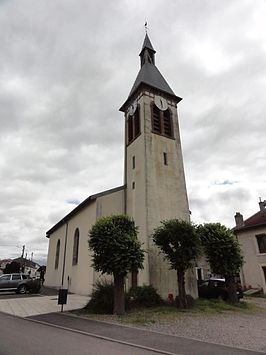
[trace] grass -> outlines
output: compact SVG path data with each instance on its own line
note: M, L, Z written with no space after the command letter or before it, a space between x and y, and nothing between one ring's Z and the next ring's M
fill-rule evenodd
M197 299L195 303L194 307L189 309L178 309L171 305L166 305L148 308L136 308L129 311L124 316L108 315L89 313L83 309L84 310L73 311L74 314L96 320L109 321L117 323L141 326L152 325L150 324L173 321L185 315L191 316L210 315L217 315L235 312L240 313L252 313L257 312L260 308L253 304L242 301L236 304L229 304L217 299Z

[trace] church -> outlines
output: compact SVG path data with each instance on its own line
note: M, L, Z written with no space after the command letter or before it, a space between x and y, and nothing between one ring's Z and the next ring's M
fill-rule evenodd
M102 276L92 268L92 253L88 248L88 232L97 219L114 214L125 214L133 218L139 231L138 237L145 252L144 270L127 275L126 287L145 284L154 286L164 299L171 292L175 297L178 293L176 272L169 269L169 264L164 259L150 237L162 220L178 218L189 222L190 218L183 163L179 127L177 106L182 99L175 94L162 75L155 64L155 51L146 32L140 55L140 69L128 97L119 110L124 114L125 123L124 162L124 185L105 191L90 196L46 232L46 236L49 240L47 267L45 278L45 285L58 288L63 287L74 293L86 295L91 293L94 283ZM194 269L186 273L186 289L188 294L197 297L196 273Z

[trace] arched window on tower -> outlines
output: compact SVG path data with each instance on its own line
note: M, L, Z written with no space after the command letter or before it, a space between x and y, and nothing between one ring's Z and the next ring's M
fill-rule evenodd
M74 236L73 250L73 254L72 265L77 265L78 261L79 245L79 230L80 229L76 228Z
M172 119L170 110L168 109L164 111L160 110L155 104L152 104L152 129L153 133L154 133L165 136L171 138L173 138Z
M129 115L127 121L127 143L129 144L139 136L141 132L140 125L140 110L139 105L138 105L133 115Z
M58 239L56 247L56 251L55 262L55 269L58 269L59 262L60 250L60 239Z

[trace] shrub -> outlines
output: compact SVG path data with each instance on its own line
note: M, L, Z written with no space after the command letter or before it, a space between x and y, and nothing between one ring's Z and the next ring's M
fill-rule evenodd
M140 286L132 288L129 292L130 304L133 306L138 306L151 307L155 306L160 305L163 303L161 296L159 295L154 287L150 285L143 285L145 286Z
M84 307L89 311L99 313L113 314L114 296L114 284L105 280L101 280L103 281L97 281L95 285L91 294L91 298L87 305Z

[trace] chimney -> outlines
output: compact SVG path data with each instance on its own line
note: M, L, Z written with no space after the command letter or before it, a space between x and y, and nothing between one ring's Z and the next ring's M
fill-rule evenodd
M236 226L239 227L244 225L243 215L239 212L236 212L235 216L234 216L235 218Z
M259 202L260 211L265 212L266 212L266 200L262 201Z

